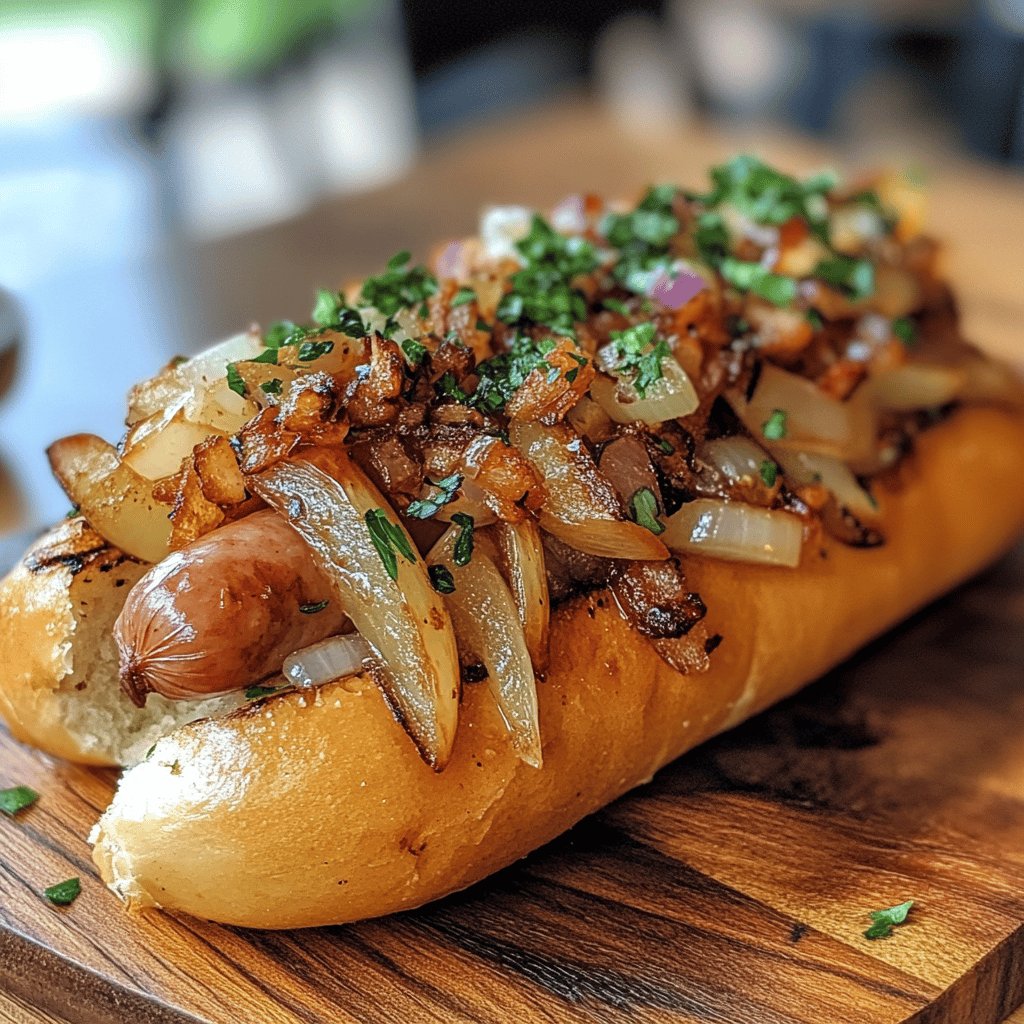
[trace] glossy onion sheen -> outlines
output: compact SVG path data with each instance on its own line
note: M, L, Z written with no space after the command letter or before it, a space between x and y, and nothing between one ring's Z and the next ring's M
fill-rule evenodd
M173 699L193 699L244 688L280 671L285 656L341 630L347 619L327 580L321 575L301 538L274 512L261 512L217 530L165 558L132 587L113 631L120 655L122 685L136 703L142 704L148 691ZM324 601L330 602L320 611L310 611Z
M250 488L281 514L303 538L320 570L331 580L335 592L359 633L379 652L385 669L377 677L402 715L405 726L428 764L440 770L447 762L454 742L458 713L458 656L451 621L439 595L431 587L423 560L417 555L412 562L397 552L397 581L391 579L372 541L364 516L371 510L380 510L404 533L385 498L359 468L343 453L320 449L304 459L284 460L250 480ZM406 533L407 543L416 551Z
M726 502L709 499L699 499L685 504L666 520L665 541L674 550L728 560L794 567L799 564L802 545L803 526L799 518L788 513L763 509L737 502Z

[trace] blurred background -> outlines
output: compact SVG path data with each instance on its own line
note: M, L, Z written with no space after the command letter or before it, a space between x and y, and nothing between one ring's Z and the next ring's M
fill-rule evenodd
M656 177L693 182L710 157L765 144L798 164L837 159L855 167L886 160L941 174L952 196L960 167L970 168L972 184L1024 209L1024 0L890 0L871 3L828 3L811 0L592 0L588 4L527 0L511 5L452 0L0 0L0 489L0 530L33 528L64 513L67 504L49 475L41 449L56 436L81 430L119 437L125 389L179 353L187 353L256 319L305 318L314 287L375 270L391 252L408 247L424 257L428 243L471 230L483 201L553 203L569 189L634 191ZM1019 314L998 297L1024 284L1021 234L1004 229L996 212L983 230L975 223L976 251L1006 250L978 279L992 281L990 320L1016 333Z

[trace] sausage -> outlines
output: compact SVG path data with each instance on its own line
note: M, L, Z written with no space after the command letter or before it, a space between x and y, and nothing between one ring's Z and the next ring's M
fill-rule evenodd
M347 620L330 583L315 566L304 542L276 512L263 511L221 528L163 559L134 585L115 624L114 635L120 657L121 688L140 707L150 691L172 699L192 699L242 689L280 670L284 657L293 652L341 631Z

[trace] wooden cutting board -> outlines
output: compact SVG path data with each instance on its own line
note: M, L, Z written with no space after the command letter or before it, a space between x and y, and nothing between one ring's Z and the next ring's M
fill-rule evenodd
M37 805L14 820L0 820L0 988L78 1024L120 1021L290 1022L583 1021L851 1024L999 1024L1024 996L1024 549L952 597L931 608L798 697L675 763L647 786L586 821L560 840L483 884L419 912L345 928L264 934L160 915L129 918L94 875L85 837L114 785L114 774L57 763L0 735L0 786L27 783L43 794ZM916 899L910 921L886 940L866 941L867 911ZM39 897L40 889L72 874L83 877L83 895L65 911Z

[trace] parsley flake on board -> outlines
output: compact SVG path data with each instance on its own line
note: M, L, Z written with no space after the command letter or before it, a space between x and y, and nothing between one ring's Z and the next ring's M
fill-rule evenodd
M778 467L776 463L769 459L765 459L760 463L759 470L762 481L769 487L773 487L778 477Z
M429 566L428 573L431 584L435 591L442 594L449 594L455 592L455 583L451 572L446 566L439 564Z
M662 361L671 355L666 341L656 337L656 324L649 322L631 326L623 331L611 332L611 345L615 358L614 369L623 375L627 375L631 384L641 398L645 397L647 388L663 378Z
M464 513L454 513L451 518L452 523L459 527L460 531L454 546L453 559L457 566L465 566L471 561L474 545L474 517Z
M406 515L414 518L425 519L432 517L446 504L454 500L457 491L462 482L462 476L458 474L454 474L431 483L438 490L432 497L411 501L406 511Z
M780 440L786 437L787 431L787 414L784 410L778 409L774 409L768 418L762 425L762 433L765 438L769 440Z
M71 905L81 892L81 885L79 877L73 877L44 889L44 896L52 903L59 906Z
M302 614L309 615L319 613L329 606L330 601L326 599L318 602L300 604L299 609Z
M890 937L894 927L904 923L915 901L909 900L901 904L886 909L868 912L873 924L863 933L866 938L872 940Z
M39 798L39 794L28 786L19 785L0 791L0 812L12 817L36 802Z
M364 518L373 544L390 578L396 581L398 576L398 564L396 551L410 562L415 562L416 556L403 530L391 520L381 508L367 510Z
M386 317L392 317L404 308L416 308L438 291L438 281L422 266L408 267L412 255L404 250L389 260L384 273L366 279L361 289L360 300L363 304L373 307Z
M645 487L637 490L630 499L631 518L639 525L649 530L656 535L664 532L665 526L658 518L658 505L656 497L650 488Z
M539 215L534 215L529 233L515 244L526 265L510 277L511 290L503 296L497 310L497 318L508 325L533 324L547 326L566 336L574 336L576 322L586 318L587 304L584 295L571 284L574 278L594 271L599 265L594 247L584 238L564 236L557 232Z

